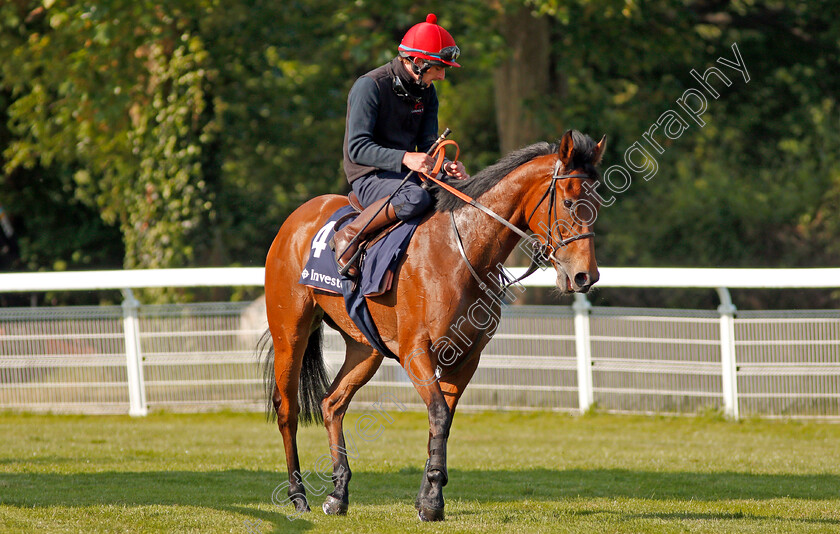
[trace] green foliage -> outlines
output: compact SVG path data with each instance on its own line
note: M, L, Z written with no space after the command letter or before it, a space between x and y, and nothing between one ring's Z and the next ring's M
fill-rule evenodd
M346 95L355 78L391 58L405 29L425 17L427 7L403 0L386 4L365 0L341 4L319 0L301 2L176 0L165 3L121 0L22 0L0 4L0 146L3 169L0 202L26 232L21 244L26 269L211 265L260 265L276 229L291 210L314 195L347 190L340 166ZM731 43L737 43L752 78L748 84L731 69L733 84L709 102L705 128L693 125L678 139L664 143L657 175L648 182L635 173L631 187L599 216L599 258L604 265L766 266L831 266L840 261L840 136L838 132L840 80L840 5L831 0L754 2L582 0L509 0L493 3L471 0L450 5L436 14L461 45L463 69L451 70L439 85L441 126L452 127L469 171L476 172L499 157L493 73L512 53L502 37L506 17L525 5L537 16L550 17L551 58L549 91L528 103L548 141L570 128L610 138L604 168L624 162L624 152L689 88L698 86L689 71L704 71L720 57L732 58ZM73 236L57 233L68 226L81 228Z
M54 2L39 13L34 9L26 19L32 21L18 28L23 42L12 50L3 66L3 81L15 99L9 108L10 128L17 137L5 151L7 171L53 165L63 173L72 173L76 199L98 210L105 223L118 224L124 239L126 267L158 267L182 264L193 256L190 231L198 226L209 201L203 179L203 147L199 138L208 134L208 121L203 116L206 100L201 73L208 56L177 8L169 11L142 3L122 2L100 3Z
M825 127L840 118L835 97L838 87L837 3L825 2L790 4L778 2L757 3L661 2L632 3L601 1L577 3L557 42L558 69L565 74L566 97L556 107L562 122L595 134L607 133L610 141L604 167L624 163L624 153L667 109L678 109L676 101L686 89L700 85L689 75L692 68L702 73L712 65L722 68L733 82L728 88L713 78L721 97L709 100L703 128L693 123L680 138L663 145L666 153L656 156L660 170L649 183L634 173L632 187L601 213L598 222L606 239L599 242L599 255L607 265L751 266L832 266L840 257L824 238L831 231L837 188L831 181L838 174L836 126L831 132ZM747 83L734 71L714 62L719 57L732 59L731 43L737 43L752 79Z
M312 118L312 110L324 105L337 111L341 106L341 85L328 89L337 73L311 55L298 57L298 40L315 21L304 10L294 11L270 2L244 2L221 9L216 2L184 1L161 5L145 2L54 2L44 9L35 1L26 6L3 5L8 25L4 28L2 86L12 94L8 122L13 137L4 151L6 176L18 170L51 167L71 176L75 199L97 210L106 223L118 225L125 241L125 267L162 267L195 264L225 264L258 259L266 249L254 252L255 244L266 247L283 216L306 198L338 187L338 160L324 157L323 150L340 155L341 129L337 126L344 114L335 112L322 119ZM290 26L299 28L302 34L286 31Z

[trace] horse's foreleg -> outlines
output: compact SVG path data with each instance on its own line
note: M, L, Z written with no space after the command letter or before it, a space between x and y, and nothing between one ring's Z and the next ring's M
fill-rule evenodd
M439 521L444 519L444 508L443 487L448 483L448 475L446 465L446 454L447 442L452 419L452 413L442 391L432 363L424 351L416 350L406 360L404 365L408 375L427 407L430 430L428 448L429 457L424 470L424 481L416 503L420 519L426 521Z
M357 342L345 335L347 349L345 361L328 391L322 403L322 411L328 435L333 465L333 473L332 478L335 488L325 501L322 508L325 513L331 515L342 515L347 513L349 502L349 490L348 486L351 476L343 430L343 420L346 410L356 391L369 381L381 364L382 360L381 354L370 347Z
M439 384L450 412L450 418L453 419L458 401L472 377L478 365L479 358L475 357L470 361L459 367L456 374L448 375L445 370L439 380ZM432 487L429 476L429 472L430 460L427 460L421 482L421 486L415 502L415 507L419 512L421 508L421 502L427 501L433 497L430 494ZM430 431L428 448L431 452L432 446L432 434Z

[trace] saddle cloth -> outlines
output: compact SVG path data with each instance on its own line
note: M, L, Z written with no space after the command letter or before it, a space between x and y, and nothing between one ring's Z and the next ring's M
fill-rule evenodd
M361 262L361 279L358 285L363 296L379 295L389 290L393 274L408 245L409 241L419 222L419 218L401 225L368 247ZM328 245L336 230L335 223L345 215L354 211L350 206L345 206L336 211L316 234L311 243L310 256L302 273L299 283L321 290L337 294L344 294L342 287L342 279L333 252ZM345 221L350 222L352 217Z
M365 297L379 295L389 290L397 267L421 218L417 217L398 226L368 247L361 262L359 284L339 274L334 254L328 245L336 230L336 222L345 215L356 211L350 206L344 206L334 213L315 235L311 242L310 255L299 279L299 283L313 288L343 296L348 314L373 347L389 358L398 358L384 345L367 307ZM346 219L342 226L353 219Z

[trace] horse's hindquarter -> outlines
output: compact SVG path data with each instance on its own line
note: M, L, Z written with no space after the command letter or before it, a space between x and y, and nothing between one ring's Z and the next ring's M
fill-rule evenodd
M313 237L332 213L348 203L346 197L337 195L323 195L315 198L300 206L285 220L274 239L266 259L265 272L266 305L268 313L284 313L284 310L293 310L315 302L329 313L336 307L343 311L343 300L340 296L324 303L313 289L298 283L303 269L307 262Z
M286 218L277 233L269 250L266 260L266 282L285 278L284 273L292 273L296 283L307 261L311 241L314 235L322 226L327 218L338 209L348 203L346 198L338 195L323 195L315 198L300 206Z

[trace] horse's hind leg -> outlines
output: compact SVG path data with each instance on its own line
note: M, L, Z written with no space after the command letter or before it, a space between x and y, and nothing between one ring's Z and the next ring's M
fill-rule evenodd
M330 452L332 457L334 490L327 498L323 505L323 511L330 515L346 515L349 504L349 490L348 486L351 476L343 430L343 417L350 402L356 391L369 381L381 364L383 356L369 346L356 342L348 336L344 336L347 348L345 361L328 391L322 403L322 410L330 444ZM352 442L350 450L356 448Z
M300 406L298 390L304 358L317 359L316 364L321 364L320 332L315 320L315 305L313 300L305 298L299 286L289 291L272 291L267 286L267 312L274 349L274 380L275 384L272 400L277 416L278 427L283 439L288 473L288 495L298 513L309 511L304 484L305 477L301 473L296 437L298 426ZM280 504L279 495L273 495L274 504ZM285 486L284 482L275 492ZM304 413L304 418L313 414Z

